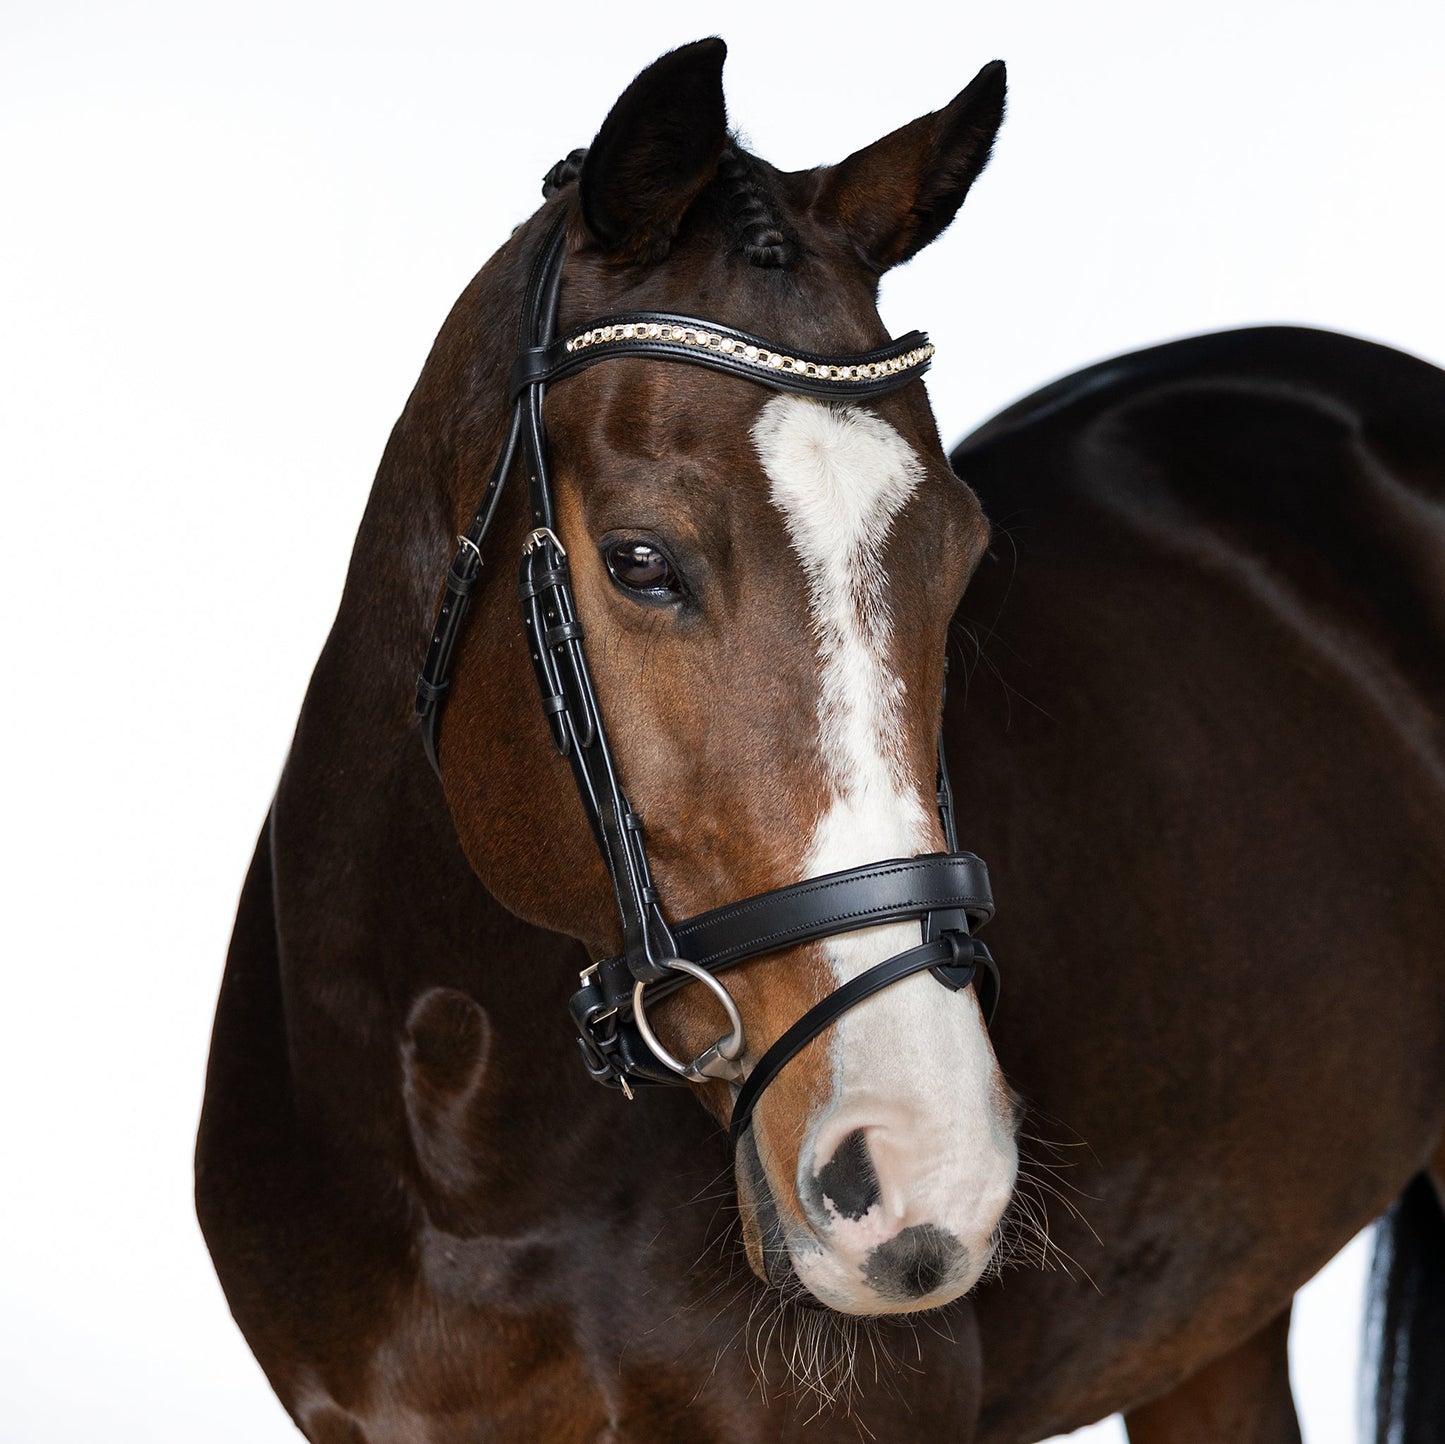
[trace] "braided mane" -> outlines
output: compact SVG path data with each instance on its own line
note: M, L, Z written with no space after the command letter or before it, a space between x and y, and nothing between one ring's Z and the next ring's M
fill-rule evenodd
M762 168L755 158L732 140L724 148L718 163L716 184L719 188L734 250L757 267L787 268L797 259L801 247L796 233L784 218Z
M578 179L587 154L587 148L579 148L573 150L565 157L557 162L544 176L542 184L542 192L544 199L550 199L564 188Z
M785 268L793 264L800 252L800 239L784 217L761 165L732 138L720 154L713 188L728 229L731 249L756 267ZM547 172L542 185L543 197L549 199L577 180L588 150L574 149Z

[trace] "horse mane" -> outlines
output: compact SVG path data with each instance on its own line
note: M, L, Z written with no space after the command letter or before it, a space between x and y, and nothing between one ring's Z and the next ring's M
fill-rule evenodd
M730 252L761 268L790 268L802 250L797 233L786 218L762 163L744 148L734 134L722 150L714 181L708 189L718 203L728 236ZM548 200L577 180L588 150L574 149L547 172L542 185L543 197Z

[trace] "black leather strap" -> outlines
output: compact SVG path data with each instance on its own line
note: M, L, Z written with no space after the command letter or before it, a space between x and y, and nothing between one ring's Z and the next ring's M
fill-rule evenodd
M896 921L919 920L929 940L941 929L929 926L935 914L954 930L966 932L983 926L992 916L994 908L986 865L969 852L886 860L810 879L714 909L672 926L679 955L715 973L752 958L825 937ZM658 1001L687 984L685 975L671 973L648 988L648 1002ZM615 958L602 964L603 976L615 976Z
M682 956L710 970L822 937L902 919L913 919L939 909L957 909L966 913L972 926L981 926L991 918L994 908L986 866L981 859L967 852L887 860L811 879L718 908L675 925L674 934Z
M962 980L950 986L965 987L975 965L973 961L974 940L966 936L951 933L891 957L843 984L808 1011L765 1051L737 1092L728 1132L734 1146L748 1124L760 1095L787 1063L839 1016L881 990L917 972L943 967L958 969Z
M623 792L602 721L583 645L585 632L578 620L567 559L549 532L533 533L522 556L518 591L523 603L524 626L542 701L557 748L568 760L586 814L611 879L622 928L625 952L605 973L609 1003L630 992L632 980L652 981L674 976L662 963L677 952L650 879L640 822Z
M505 443L491 474L483 499L466 531L458 537L458 549L449 568L425 660L417 681L415 705L424 751L434 771L439 775L439 730L441 709L449 690L452 657L482 565L482 548L497 511L505 485L522 447L524 424L533 408L540 419L540 392L536 393L534 408L515 400ZM539 340L550 341L560 280L565 228L560 219L553 226L533 262L524 297L518 332L519 353L531 347ZM533 481L534 509L538 485ZM550 511L546 520L537 524L550 526Z

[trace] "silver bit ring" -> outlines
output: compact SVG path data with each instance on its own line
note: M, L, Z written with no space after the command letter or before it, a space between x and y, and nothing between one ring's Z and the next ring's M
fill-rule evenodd
M671 1070L693 1082L704 1082L720 1079L733 1082L740 1081L744 1074L740 1061L745 1045L744 1026L736 1004L728 990L707 970L688 960L674 957L663 961L662 965L685 974L709 988L727 1013L730 1031L688 1063L683 1063L660 1043L646 1016L644 1001L645 983L639 980L634 985L632 1001L634 1018L642 1037L656 1057Z

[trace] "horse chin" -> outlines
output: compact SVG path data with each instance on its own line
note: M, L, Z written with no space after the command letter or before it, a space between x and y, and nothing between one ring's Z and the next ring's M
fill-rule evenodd
M754 1273L765 1284L792 1292L797 1292L797 1280L779 1212L750 1130L742 1136L737 1149L735 1167L745 1255Z
M840 1314L865 1317L918 1313L942 1308L969 1292L985 1269L987 1258L976 1265L965 1259L940 1261L934 1286L898 1289L889 1282L870 1278L870 1266L827 1249L801 1250L793 1262L798 1289L818 1306ZM925 1254L938 1254L938 1250L926 1245Z

